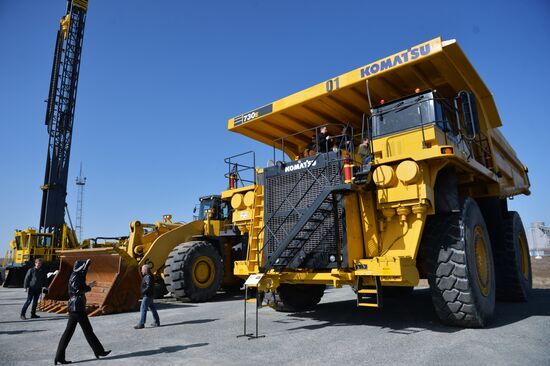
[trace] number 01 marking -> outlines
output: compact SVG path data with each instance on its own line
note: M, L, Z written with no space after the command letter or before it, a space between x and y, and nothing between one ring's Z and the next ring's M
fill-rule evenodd
M331 92L334 90L340 89L339 88L339 79L337 76L336 78L329 80L326 83L326 90L327 92Z

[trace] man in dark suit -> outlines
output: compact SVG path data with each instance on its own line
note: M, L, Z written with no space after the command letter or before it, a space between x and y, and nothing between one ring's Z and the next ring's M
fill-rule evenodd
M43 262L41 258L37 258L35 261L35 266L27 271L24 281L24 287L28 294L26 302L25 302L21 311L21 319L26 321L26 312L28 307L32 301L31 314L31 318L40 318L36 313L37 303L43 288L47 288L47 276L45 271L42 267Z

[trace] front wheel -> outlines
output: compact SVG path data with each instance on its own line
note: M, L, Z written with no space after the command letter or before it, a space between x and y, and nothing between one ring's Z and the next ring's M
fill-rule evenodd
M193 302L200 302L207 301L215 295L220 286L223 275L222 261L218 252L210 243L202 241L194 241L180 244L173 249L166 262L164 272L166 285L168 289L177 299L184 298L188 298Z
M272 307L277 311L286 312L296 312L310 310L314 308L320 301L326 288L326 285L312 285L298 284L294 285L290 284L281 284L274 293L268 293L265 295L265 299L268 305Z
M467 198L460 213L441 214L431 217L426 226L423 238L423 245L427 251L428 279L435 311L443 323L451 325L466 327L482 327L486 325L493 315L495 306L495 284L494 265L489 237L483 216L476 202L472 198Z

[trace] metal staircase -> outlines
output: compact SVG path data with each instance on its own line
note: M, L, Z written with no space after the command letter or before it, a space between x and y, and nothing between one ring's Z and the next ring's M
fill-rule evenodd
M334 229L338 235L335 236L339 239L339 233L338 194L351 189L351 184L341 184L341 169L335 174L329 174L329 165L339 161L325 162L320 170L317 165L315 174L313 170L314 164L320 155L318 155L309 166L302 172L290 191L267 220L265 226L260 229L259 233L267 232L268 237L260 251L259 255L269 248L273 251L267 255L264 266L259 269L263 274L272 269L280 271L286 268L298 268L307 255L304 249L314 233L318 231L325 222L332 218L334 222ZM310 204L312 198L314 188L321 191ZM303 184L306 179L312 179L308 184ZM280 212L286 212L282 216Z

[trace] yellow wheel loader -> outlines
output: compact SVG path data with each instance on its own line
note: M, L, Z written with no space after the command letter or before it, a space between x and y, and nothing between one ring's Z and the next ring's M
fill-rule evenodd
M66 303L68 299L67 282L75 260L91 258L91 265L88 271L87 281L96 281L96 285L87 297L87 311L92 316L133 310L137 306L140 295L140 266L149 265L156 279L156 296L162 296L169 291L178 299L186 298L193 302L200 302L210 300L221 287L227 289L239 288L243 281L232 274L233 261L245 258L241 248L246 239L237 231L233 230L228 202L217 195L200 197L199 212L194 221L187 223L172 222L171 215L163 215L163 221L148 225L134 220L130 225L130 234L127 240L121 240L117 245L110 247L72 250L62 251L59 271L50 286L49 292L40 306L40 310L61 313L67 310Z
M258 179L246 189L225 191L222 197L232 197L233 221L242 231L248 233L247 260L235 262L234 273L259 289L277 310L301 310L313 308L320 300L326 285L351 287L356 293L358 306L382 308L384 296L406 294L424 278L428 280L435 309L442 322L457 326L478 327L486 325L494 314L495 298L526 301L532 284L530 261L526 238L520 216L507 208L507 198L521 194L530 194L527 170L500 131L501 120L492 95L455 40L446 41L436 38L330 79L229 120L228 129L273 146L273 163L257 171Z

